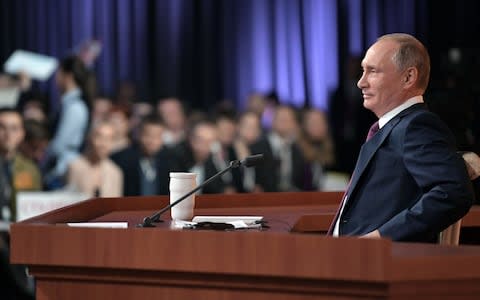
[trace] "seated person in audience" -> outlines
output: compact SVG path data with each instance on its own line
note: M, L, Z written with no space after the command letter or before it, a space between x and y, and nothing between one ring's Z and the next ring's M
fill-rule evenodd
M123 80L118 83L113 103L117 106L121 107L127 110L127 111L131 111L132 104L138 99L137 91L137 87L135 83L131 81L127 80Z
M233 146L236 155L239 159L243 159L251 154L250 147L259 140L262 130L259 115L251 111L247 111L240 116L238 120L237 133ZM239 170L242 175L242 185L243 191L250 192L256 191L255 188L255 168L240 168Z
M262 133L260 120L259 115L251 111L247 111L240 115L239 120L238 118L237 134L233 144L237 155L241 159L251 155L250 149L251 145L255 144L260 138Z
M91 124L94 124L98 122L105 121L108 119L110 112L112 109L113 105L111 99L105 96L98 96L94 99L93 103L92 112L92 119Z
M123 175L119 167L112 162L109 157L113 143L114 129L111 123L98 121L96 124L93 124L87 137L87 144L84 153L72 162L69 166L67 176L67 186L90 197L118 197L123 195Z
M123 194L126 196L151 195L166 195L169 191L169 173L175 171L179 171L171 151L163 145L163 141L162 137L165 128L161 118L156 115L151 115L144 118L139 127L139 131L138 142L119 152L114 153L111 158L122 169L124 181L123 186L124 190Z
M236 120L234 114L230 112L219 112L215 120L218 137L218 143L216 143L212 153L212 159L217 170L221 170L229 166L230 161L236 160L238 159L237 154L233 146L236 135L237 127ZM236 168L222 176L225 186L224 192L243 192L242 168Z
M115 129L112 150L112 154L117 152L125 149L130 146L131 142L129 135L129 114L128 109L118 106L112 108L107 117L108 122L112 124Z
M22 116L25 121L34 120L48 125L48 121L47 114L48 116L47 101L39 94L35 95L31 94L29 98L28 97L22 106Z
M299 145L305 158L310 166L310 170L312 179L312 188L316 190L321 190L323 186L325 169L333 165L334 163L334 148L332 139L330 135L327 117L325 113L317 109L309 109L304 111L302 121L302 134L299 140Z
M16 209L15 193L19 191L32 190L41 190L42 186L40 172L37 166L30 160L24 157L18 150L20 144L24 138L25 132L22 118L19 112L12 109L4 108L0 110L0 154L1 164L0 169L3 174L7 184L6 188L8 191L8 203L3 203L0 209L1 218L4 220L15 220Z
M217 129L214 123L204 119L200 119L191 125L187 141L175 147L175 152L178 156L181 170L188 172L192 172L197 174L197 184L201 184L207 179L216 173L221 170L221 169L216 166L212 158L212 152L218 145L218 136ZM229 192L225 190L227 186L223 178L219 178L202 189L201 193L218 193Z
M165 122L166 126L166 129L164 133L164 138L165 144L169 146L173 146L177 145L185 140L186 123L186 119L185 112L183 105L179 99L175 98L167 98L163 99L160 99L157 105L157 112Z
M20 145L19 150L22 155L31 160L37 165L42 165L44 160L45 160L46 152L50 138L49 133L45 124L34 120L27 120L24 122L25 132L25 137L23 141Z
M138 128L142 120L149 115L154 114L154 110L153 106L149 103L145 102L137 102L132 105L130 118L129 119L129 130L131 138L136 139L138 136Z
M297 143L298 129L298 124L295 110L291 107L287 106L278 106L275 112L272 125L272 131L265 137L260 140L251 147L252 154L264 153L265 158L263 163L255 168L255 179L256 183L260 189L267 192L305 190L308 186L308 180L306 174L306 170L307 166L303 155Z

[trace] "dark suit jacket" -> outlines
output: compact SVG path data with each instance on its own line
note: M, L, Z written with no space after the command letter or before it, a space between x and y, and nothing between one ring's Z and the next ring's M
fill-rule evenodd
M261 139L251 146L251 154L264 154L264 162L255 167L255 183L262 187L265 192L275 192L279 191L280 171L280 162L277 157L274 157L273 151L267 137ZM297 145L293 144L291 149L292 171L291 176L294 187L299 190L305 190L311 180L307 176L307 165L301 151Z
M140 148L136 145L131 146L114 154L110 157L121 169L123 173L124 183L124 196L136 196L141 195L141 168L140 164L141 154ZM155 180L157 188L156 194L161 195L168 195L169 191L169 173L179 170L178 164L170 149L164 147L156 154L155 158L157 175Z
M405 110L391 120L369 141L362 146L347 194L348 198L340 220L339 235L362 235L378 229L381 235L399 241L436 242L439 233L467 213L473 202L474 197L464 162L456 152L454 138L444 123L435 115L427 111L423 104L417 104Z

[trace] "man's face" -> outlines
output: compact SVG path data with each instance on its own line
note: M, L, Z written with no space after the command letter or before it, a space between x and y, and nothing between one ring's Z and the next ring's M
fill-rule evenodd
M389 40L381 40L370 47L365 56L362 62L363 73L357 85L362 91L364 101L363 103L364 107L372 111L379 117L401 104L405 96L404 94L402 74L397 68L393 61L393 56L398 46L396 42Z
M124 112L118 111L114 111L109 114L108 121L111 122L114 128L115 132L115 137L118 138L123 138L128 136L129 126L128 119Z
M185 115L181 104L178 100L174 99L168 99L170 100L165 100L158 105L158 112L163 119L168 129L176 131L177 130L182 130L185 124Z
M208 125L198 125L194 130L192 135L190 139L190 143L196 160L198 162L202 162L206 160L209 156L212 150L213 145L217 142L217 135L216 128L212 126Z
M146 156L152 156L156 153L161 149L163 145L163 141L162 137L164 130L163 126L156 124L146 124L141 127L139 138L139 141L143 151Z
M316 110L310 110L305 114L304 119L304 128L309 138L315 141L321 141L326 139L328 135L328 123L325 115L323 112Z
M217 121L217 125L218 139L223 146L230 146L234 141L236 133L236 123L232 120L226 118L222 118Z
M112 102L109 99L105 98L96 98L93 104L93 119L98 120L105 120L107 117L112 106Z
M252 114L245 114L241 119L239 123L238 129L239 135L248 145L253 144L259 137L261 133L260 122L259 118L256 115Z
M6 112L1 114L0 115L0 148L2 152L9 152L16 151L23 139L25 134L22 121L20 114L13 112Z
M295 113L292 109L284 107L279 107L276 111L272 127L275 132L279 135L284 138L293 138L296 134L298 129L298 125L296 119Z

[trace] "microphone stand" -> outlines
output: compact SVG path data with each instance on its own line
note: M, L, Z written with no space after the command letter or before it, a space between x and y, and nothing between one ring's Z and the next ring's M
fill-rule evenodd
M171 203L159 211L150 216L145 217L142 224L138 224L137 227L157 227L152 223L157 222L164 222L160 218L161 215L187 198L211 182L232 169L240 167L242 164L242 162L238 160L233 160L235 161L231 161L228 167L214 175L205 181L194 189L178 199L175 202Z

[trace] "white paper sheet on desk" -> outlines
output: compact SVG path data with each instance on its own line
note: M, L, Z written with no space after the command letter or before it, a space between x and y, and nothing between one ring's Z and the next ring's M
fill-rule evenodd
M222 221L218 221L218 219L213 219L217 221L203 221L208 219L202 219L205 217L203 217L198 219L202 220L199 222L194 222L178 220L173 221L172 224L171 228L174 229L192 229L197 223L204 222L208 222L225 223L233 225L235 229L256 229L261 228L262 225L258 223L255 223L255 221L249 221L245 222L244 220L236 219L232 219L228 221L224 222Z
M7 73L16 74L20 72L24 72L31 76L34 79L44 81L48 79L57 68L58 64L58 60L56 58L27 51L23 50L16 50L7 60L4 65L4 69Z
M244 223L248 225L253 224L257 222L263 220L263 216L195 216L192 221L197 223L202 222L210 222L229 223L239 221L243 221Z
M128 222L80 222L76 223L67 223L68 226L75 227L80 227L99 228L128 228Z

